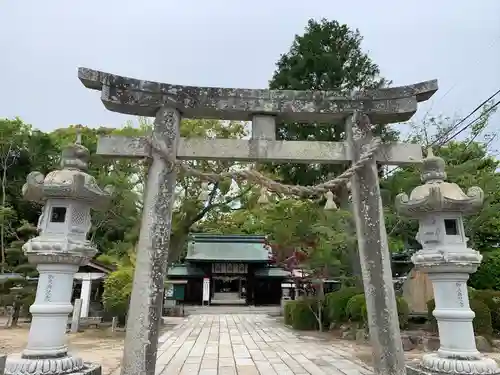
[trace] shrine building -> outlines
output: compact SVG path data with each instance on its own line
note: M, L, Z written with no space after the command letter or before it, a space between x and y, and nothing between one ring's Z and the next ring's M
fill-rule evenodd
M188 241L188 249L184 263L172 266L168 271L168 278L177 290L176 295L181 295L178 299L187 304L212 304L279 305L282 295L281 284L290 278L290 272L271 264L271 254L266 245L266 236L240 235L191 234Z

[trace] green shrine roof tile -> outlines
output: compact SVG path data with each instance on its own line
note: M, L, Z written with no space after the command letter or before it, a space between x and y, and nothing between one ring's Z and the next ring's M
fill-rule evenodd
M196 267L189 265L176 265L169 268L167 274L168 277L203 277L205 276L204 272L200 269Z
M274 278L272 277L281 278L287 278L291 277L291 273L281 268L275 267L269 267L265 268L261 268L256 270L255 273L255 277L266 278Z
M217 261L240 262L269 262L269 251L264 246L266 236L223 235L196 234L190 236L186 261Z
M229 242L238 243L242 242L247 243L264 243L266 239L266 236L258 235L227 235L211 234L195 233L197 234L192 233L189 236L191 242Z

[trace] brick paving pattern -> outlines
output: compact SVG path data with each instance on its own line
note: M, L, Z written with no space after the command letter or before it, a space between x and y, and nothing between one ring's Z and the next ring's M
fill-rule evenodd
M353 350L340 341L336 342L326 341L316 338L301 337L272 318L265 315L192 315L182 323L162 336L159 341L158 357L155 374L162 375L302 375L308 374L317 375L329 374L342 375L372 375L373 371L353 356Z

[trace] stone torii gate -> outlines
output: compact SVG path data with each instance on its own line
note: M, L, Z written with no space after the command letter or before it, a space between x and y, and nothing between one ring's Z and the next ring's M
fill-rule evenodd
M437 80L406 86L360 92L348 97L329 92L264 90L183 86L135 79L79 67L78 76L86 88L101 91L101 99L106 108L112 111L131 115L155 117L152 134L148 137L105 136L99 139L97 154L115 158L150 158L134 280L127 325L122 371L122 375L144 374L154 375L155 368L159 326L176 178L175 160L203 159L244 161L345 164L358 161L364 147L371 139L369 122L384 124L406 121L416 112L418 103L429 99L437 90ZM404 165L421 159L421 146L412 144L391 144L381 146L377 154L357 170L351 182L352 196L367 306L371 340L373 346L376 372L393 375L405 373L386 233L376 166L376 162L392 165ZM252 136L251 140L180 138L179 133L180 117L252 121ZM279 141L275 140L275 124L286 122L325 123L345 122L347 142ZM151 146L151 142L157 145L169 155L168 159Z

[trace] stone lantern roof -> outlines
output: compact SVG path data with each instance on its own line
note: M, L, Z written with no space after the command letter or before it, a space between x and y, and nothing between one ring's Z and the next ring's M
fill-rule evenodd
M69 199L82 201L87 203L92 208L101 210L106 208L111 199L112 190L112 186L106 186L103 190L98 186L94 177L85 172L88 167L88 163L90 156L89 150L81 144L81 135L78 131L76 142L67 146L62 150L60 163L61 169L50 172L45 176L41 173L37 171L29 173L22 189L23 198L32 202L41 203L48 199Z
M434 155L430 147L426 158L422 160L422 167L421 178L423 185L417 186L411 193L409 197L404 193L399 194L396 198L396 208L399 214L411 217L417 217L424 213L435 212L456 212L466 215L474 214L480 210L482 206L484 198L484 194L482 189L478 187L471 187L465 194L457 184L446 182L445 162L442 158Z

